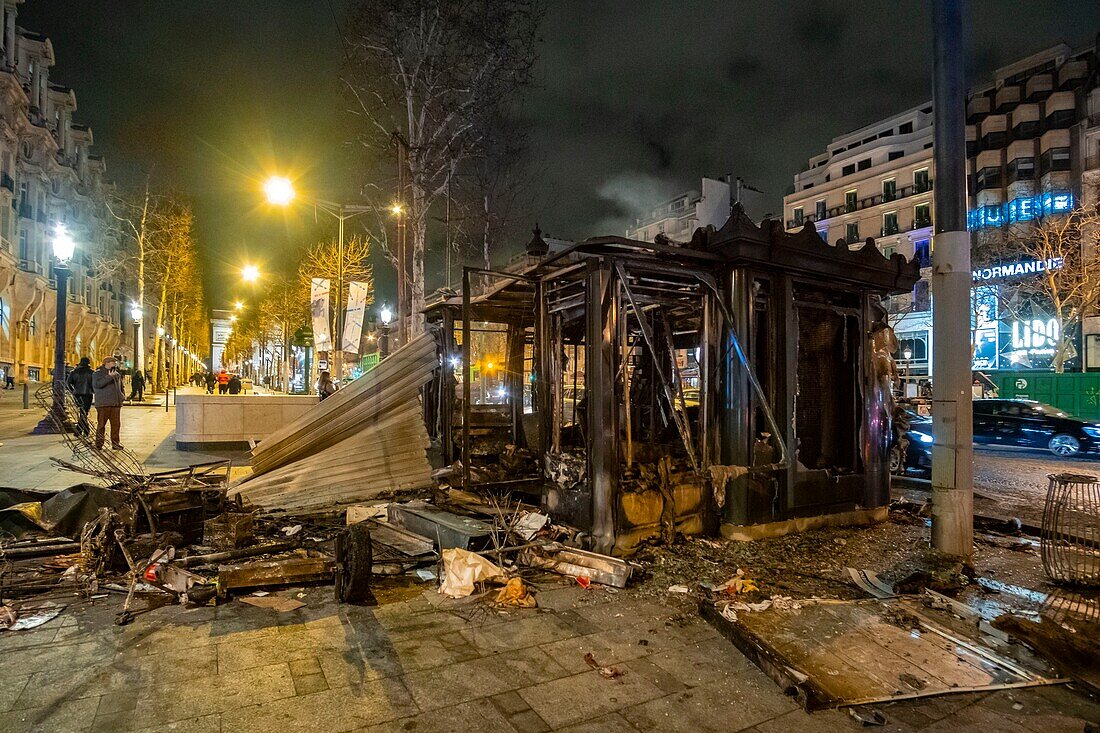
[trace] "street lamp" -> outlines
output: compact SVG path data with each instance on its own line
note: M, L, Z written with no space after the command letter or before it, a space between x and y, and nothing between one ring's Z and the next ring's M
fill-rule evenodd
M47 414L35 428L34 433L55 433L65 430L65 412L63 398L65 390L65 360L67 320L67 287L70 273L69 264L75 252L76 244L64 225L59 222L55 227L51 243L55 261L53 270L56 278L56 309L54 366L52 378L52 418Z
M242 278L247 282L254 282L259 279L260 273L259 268L255 265L250 265L243 266L241 273Z
M295 198L296 194L292 183L288 178L280 176L271 176L263 185L265 196L270 203L280 206L286 206Z
M139 363L139 341L140 337L139 332L143 314L140 304L136 302L132 302L130 312L133 328L133 348L134 352L133 363L133 370L140 370L141 366Z
M379 358L382 359L388 357L389 345L389 327L393 317L393 313L387 305L383 304L379 313L379 319L382 325L382 334L379 345Z

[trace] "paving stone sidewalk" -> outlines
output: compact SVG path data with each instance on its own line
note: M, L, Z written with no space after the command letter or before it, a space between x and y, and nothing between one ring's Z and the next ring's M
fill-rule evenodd
M500 616L477 603L445 601L433 590L375 608L346 606L333 603L329 586L305 590L306 607L285 614L240 603L187 610L173 605L140 615L130 626L116 627L111 621L121 602L115 595L90 607L79 604L40 630L0 636L0 731L172 731L238 733L369 731L602 731L853 731L860 726L841 710L805 714L743 656L688 609L681 610L619 593L543 584L539 609ZM1086 720L1100 720L1100 707L1063 687L952 696L884 707L890 731L1082 731ZM623 672L617 680L606 679L584 661L585 653Z

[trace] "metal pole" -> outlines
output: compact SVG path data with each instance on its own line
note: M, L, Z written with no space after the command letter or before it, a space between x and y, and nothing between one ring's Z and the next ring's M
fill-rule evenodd
M969 330L957 326L970 321L970 243L966 228L965 83L963 65L962 21L964 0L933 0L934 90L934 193L935 219L932 284L934 353L933 365L932 536L933 548L950 555L969 559L973 544L973 449L971 347Z
M63 398L65 387L65 366L67 298L67 282L70 272L67 265L59 261L54 264L54 271L56 278L56 296L55 349L52 382L52 402L51 411L53 418L49 415L45 416L32 431L36 434L50 434L64 431L64 407Z
M342 328L343 322L341 310L342 306L342 296L344 273L344 225L346 217L342 208L338 215L338 256L337 279L334 319L334 340L332 357L334 378L343 382L342 363Z
M463 267L462 296L462 343L463 393L462 416L462 448L461 453L463 490L469 490L470 482L470 446L471 382L470 301L470 268Z

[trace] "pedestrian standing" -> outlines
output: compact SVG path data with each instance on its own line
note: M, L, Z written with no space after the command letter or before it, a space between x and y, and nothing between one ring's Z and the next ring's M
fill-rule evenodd
M141 370L133 369L131 377L131 389L129 397L130 401L144 401L145 378Z
M338 387L332 379L329 371L325 370L320 372L317 387L319 397L319 401L323 401L337 391Z
M117 366L117 360L113 357L107 357L93 375L92 382L94 401L97 412L97 426L95 446L97 450L103 449L105 429L110 422L112 448L119 451L123 448L120 441L120 417L125 395L122 386L122 375Z
M215 375L211 372L207 371L203 376L207 394L213 394L216 383Z
M226 394L228 391L228 386L230 377L226 370L222 368L217 375L218 393L221 394Z
M237 374L232 374L228 383L228 391L230 395L238 395L242 390L242 382L240 378Z
M79 411L78 422L76 428L77 436L86 437L90 434L90 428L88 417L93 400L93 371L90 366L90 361L89 357L83 357L76 368L70 372L66 380L69 387L72 391Z

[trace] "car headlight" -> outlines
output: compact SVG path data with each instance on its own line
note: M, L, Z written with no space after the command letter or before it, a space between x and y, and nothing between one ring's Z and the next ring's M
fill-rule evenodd
M914 430L910 432L917 438L918 442L919 441L926 444L933 443L934 440L932 436L926 433L919 431Z
M1086 426L1082 428L1083 432L1090 437L1100 439L1100 426Z

